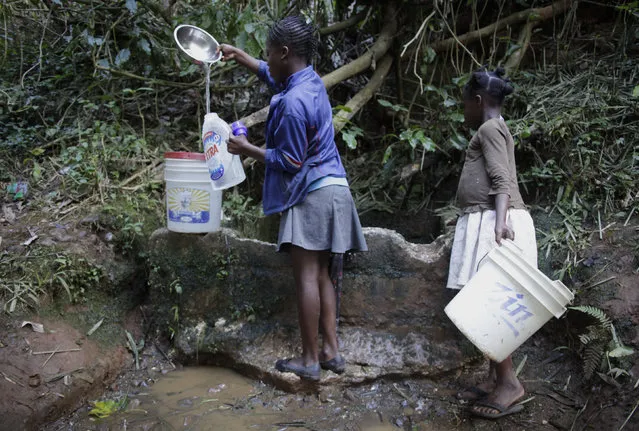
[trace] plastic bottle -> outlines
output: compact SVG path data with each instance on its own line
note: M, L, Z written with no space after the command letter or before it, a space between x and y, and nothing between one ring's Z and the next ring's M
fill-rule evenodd
M203 148L212 186L214 190L223 190L239 184L246 178L241 160L239 156L230 154L227 149L227 144L231 131L232 131L228 124L215 113L210 113L205 115L202 133Z
M235 122L231 124L232 133L236 136L243 135L248 136L248 131L245 125L240 121Z

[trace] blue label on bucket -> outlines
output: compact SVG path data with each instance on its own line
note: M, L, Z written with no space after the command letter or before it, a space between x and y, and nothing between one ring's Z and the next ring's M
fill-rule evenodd
M525 295L516 291L512 288L497 282L492 289L488 298L490 302L499 304L497 316L513 333L516 338L520 335L520 331L524 329L526 320L534 315L528 308L525 303Z
M167 195L167 211L168 219L172 222L195 224L201 224L208 223L210 219L210 193L204 190L185 188L173 188L168 190Z

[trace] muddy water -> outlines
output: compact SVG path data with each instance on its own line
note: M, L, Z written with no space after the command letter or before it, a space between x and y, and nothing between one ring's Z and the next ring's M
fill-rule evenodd
M157 382L139 393L129 395L127 408L104 419L94 419L85 414L72 429L95 430L159 431L178 430L206 431L211 430L239 431L254 430L300 430L355 429L369 431L385 431L398 429L388 425L382 426L376 417L364 417L356 424L351 423L344 429L335 421L334 406L322 407L321 403L309 403L305 405L302 396L289 395L278 400L272 388L255 382L227 369L211 367L193 367L169 373L158 378Z

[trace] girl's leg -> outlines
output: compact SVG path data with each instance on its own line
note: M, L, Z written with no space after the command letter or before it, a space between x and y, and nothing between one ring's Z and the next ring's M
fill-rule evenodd
M516 376L513 365L512 357L509 357L501 363L495 363L496 379L496 384L495 388L485 400L487 403L497 405L507 409L521 398L525 394L525 390ZM500 413L496 409L479 404L472 407L474 412L492 414Z
M470 387L458 393L457 398L461 400L472 401L483 398L495 390L496 386L496 369L497 363L493 361L489 361L489 367L488 374L485 380L478 384L474 387Z
M291 246L291 254L297 294L298 317L302 341L302 357L291 360L291 364L300 365L306 367L318 363L318 330L320 314L320 288L319 284L320 274L320 258L322 252L306 250L296 246Z
M322 350L320 356L320 361L328 361L334 358L338 355L338 344L336 330L336 295L332 281L330 277L329 266L330 258L328 250L327 252L321 252L320 261L320 267L318 280L320 293L320 324L322 329L323 341Z

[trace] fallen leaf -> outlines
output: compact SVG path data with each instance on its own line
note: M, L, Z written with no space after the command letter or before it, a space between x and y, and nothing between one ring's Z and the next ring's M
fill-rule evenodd
M23 243L21 244L24 246L28 246L40 237L37 235L35 235L31 237Z
M87 336L91 336L102 324L104 320L104 318L103 318L95 324L87 333Z
M100 418L105 418L116 412L119 408L119 404L115 401L111 400L104 401L97 401L93 402L94 408L89 411L89 415L91 415Z
M21 325L21 328L30 325L32 329L34 332L43 333L45 332L43 324L27 321L23 321Z
M4 217L8 223L12 224L16 221L16 216L11 207L7 205L3 205L2 210L3 208Z

